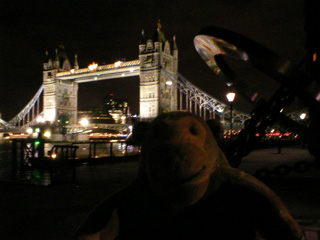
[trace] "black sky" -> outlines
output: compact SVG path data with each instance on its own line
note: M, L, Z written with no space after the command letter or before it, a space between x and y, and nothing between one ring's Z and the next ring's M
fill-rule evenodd
M161 19L164 34L168 40L172 41L172 37L176 34L179 53L179 72L197 86L218 99L225 101L225 92L227 88L204 63L196 51L193 44L193 38L203 27L211 25L222 27L249 37L292 61L298 63L305 55L304 6L304 0L214 0L210 1L199 0L175 1L171 0L151 1L140 0L88 1L24 1L0 0L0 110L3 119L9 120L13 117L26 105L42 84L42 66L47 49L52 56L60 42L64 43L68 56L73 65L74 54L77 53L80 68L84 68L94 61L101 65L112 63L120 59L133 60L138 58L138 47L141 37L140 31L144 28L146 36L151 38L156 28L156 22ZM99 104L108 93L113 92L117 98L127 98L134 114L138 112L138 106L139 82L138 78L124 79L107 80L102 82L80 84L79 91L79 106ZM278 85L274 81L253 73L248 72L245 76L253 87L259 91L263 97L268 98ZM235 103L235 107L243 111L249 112L251 108L240 96Z

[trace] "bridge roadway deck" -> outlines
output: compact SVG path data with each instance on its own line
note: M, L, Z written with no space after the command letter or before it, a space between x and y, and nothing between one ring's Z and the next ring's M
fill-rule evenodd
M92 208L102 200L127 184L135 177L138 167L138 161L122 162L98 165L84 165L77 168L77 183L66 182L46 187L0 182L0 190L1 194L0 201L0 235L2 239L33 239L72 240L72 234ZM266 182L283 200L294 216L305 228L320 231L320 169L313 168L309 171L301 174L292 173L285 177L274 177ZM257 169L264 167L271 169L275 166L284 163L290 165L300 160L313 161L313 157L300 147L284 147L281 154L277 154L277 148L257 150L245 158L239 168L253 174Z

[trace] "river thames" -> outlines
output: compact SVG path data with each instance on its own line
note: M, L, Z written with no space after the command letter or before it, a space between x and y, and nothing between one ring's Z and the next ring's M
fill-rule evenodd
M76 153L76 159L81 159L85 162L82 164L77 164L77 169L81 168L81 165L89 164L90 165L98 163L107 163L113 156L112 160L119 160L126 156L136 157L138 160L139 146L127 145L124 141L112 140L107 142L84 142L64 143L60 143L59 146L70 145L78 147ZM0 141L0 181L7 182L20 182L46 186L52 183L51 181L48 170L40 173L40 169L36 169L26 164L23 172L19 160L20 151L18 148L16 162L18 166L17 170L13 173L12 158L12 141ZM50 157L48 153L56 143L45 143L44 148L45 157L49 158ZM69 174L68 172L64 172L63 175ZM53 163L56 159L52 159Z
M1 142L0 140L0 181L7 181L11 180L12 175L11 172L11 143L9 142Z

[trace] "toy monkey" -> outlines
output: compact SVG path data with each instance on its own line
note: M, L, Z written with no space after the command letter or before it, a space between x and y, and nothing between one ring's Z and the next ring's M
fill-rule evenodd
M160 115L150 124L142 123L134 135L142 144L141 160L137 178L131 184L103 202L92 212L77 233L78 239L182 239L211 239L215 240L246 239L295 240L304 239L299 227L279 198L268 188L255 178L239 170L230 167L206 123L199 118L187 112L176 111Z

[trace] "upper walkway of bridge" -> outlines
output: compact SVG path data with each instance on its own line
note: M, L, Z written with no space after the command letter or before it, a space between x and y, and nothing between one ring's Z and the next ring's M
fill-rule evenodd
M102 65L100 66L93 64L88 67L89 68L84 68L76 70L72 69L69 71L60 72L56 74L56 79L65 80L74 80L74 82L81 83L102 80L116 78L126 77L139 76L140 72L140 60L134 60L130 61L124 62L119 61L113 64Z

